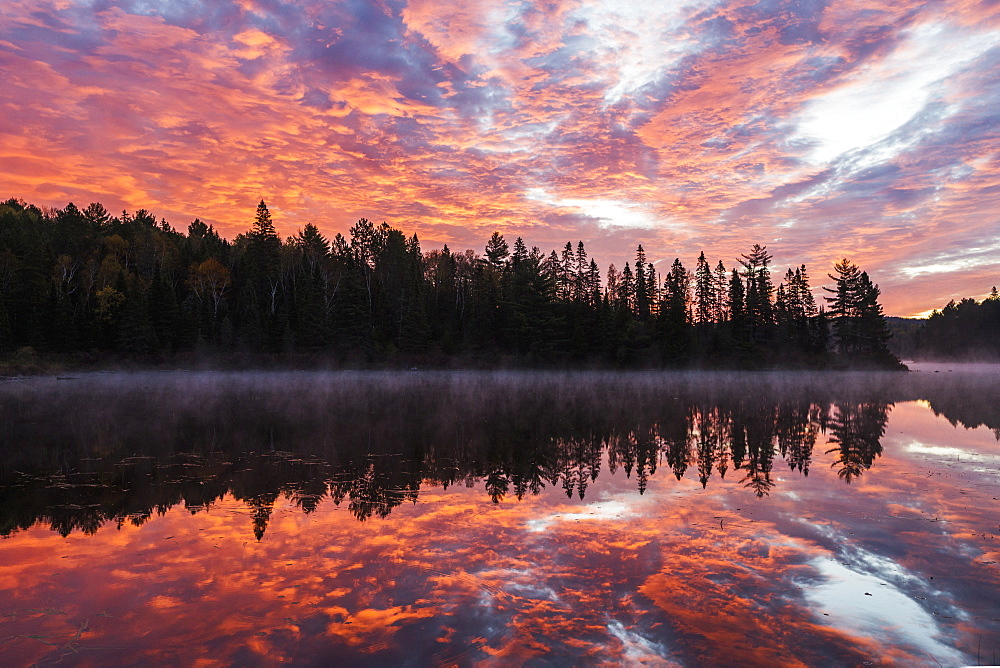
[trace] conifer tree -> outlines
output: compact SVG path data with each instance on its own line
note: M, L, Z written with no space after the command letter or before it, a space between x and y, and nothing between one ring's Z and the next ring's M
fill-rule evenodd
M712 323L717 309L716 302L716 295L714 287L713 274L702 250L698 258L695 273L695 319L697 323L702 324Z
M713 309L713 321L720 324L726 321L729 317L728 273L720 259L714 271L713 288L715 296L715 301Z
M745 293L742 280L735 267L732 271L729 283L729 301L730 315L729 319L731 335L734 341L746 341Z
M742 254L740 261L744 268L744 277L746 282L745 303L745 314L747 332L752 343L762 343L768 339L770 327L773 323L773 306L771 301L772 287L768 267L771 257L765 247L754 243L749 254Z
M634 277L630 266L627 261L621 273L619 284L619 292L618 299L621 309L629 313L634 313L634 306L635 284Z
M680 259L676 258L664 281L663 302L660 311L660 326L661 350L666 360L673 362L683 361L689 354L691 349L691 338L689 305L690 283L689 276Z
M571 242L566 242L561 255L561 262L559 268L559 277L558 290L560 298L566 301L572 301L574 297L575 273L576 261Z
M639 320L644 321L648 319L650 314L650 303L647 276L646 256L641 244L637 247L634 275L634 295L635 313Z
M589 268L588 259L588 255L582 240L578 242L576 253L575 278L575 292L574 296L575 300L586 303L588 300L588 293L587 276Z
M834 296L825 298L829 304L839 352L848 357L856 356L867 361L883 361L892 358L887 346L889 335L882 309L878 299L880 292L877 285L873 284L866 273L861 271L855 264L844 258L833 267L837 275L828 274L837 283L834 289L824 288Z

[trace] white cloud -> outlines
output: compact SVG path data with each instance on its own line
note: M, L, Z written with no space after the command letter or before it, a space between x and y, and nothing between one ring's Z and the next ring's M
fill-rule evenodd
M678 665L672 662L668 662L663 658L666 653L665 648L659 643L653 642L637 633L627 630L619 620L613 620L608 625L608 631L623 644L622 657L630 665Z
M812 562L823 581L804 590L804 595L815 607L820 620L863 637L871 637L888 645L906 644L922 650L944 665L960 665L966 662L965 655L941 640L945 635L934 618L919 604L887 580L877 576L852 570L827 557L821 557Z
M647 229L662 227L665 221L656 215L649 204L610 198L562 198L551 195L542 188L531 188L525 194L529 200L537 201L557 209L565 209L567 213L581 214L596 219L604 227Z
M926 264L916 264L900 268L900 272L907 277L911 278L925 274L941 274L966 270L982 266L989 266L998 264L995 253L1000 250L1000 243L987 246L963 249L960 255L956 257L940 257Z
M527 521L527 526L530 531L537 532L546 531L554 522L583 521L607 521L619 520L624 516L635 516L635 504L626 502L621 498L601 501L585 505L581 511L551 514Z
M848 82L808 103L799 122L795 141L810 141L816 145L810 159L816 163L826 163L852 150L875 145L916 116L929 102L946 97L949 79L963 68L1000 42L1000 33L992 32L973 34L958 31L942 24L924 24L910 31L902 45L884 59L865 67Z
M588 34L594 38L592 54L608 75L604 98L607 103L613 104L661 78L663 74L688 54L703 47L684 32L684 23L695 11L703 11L715 3L696 2L644 3L605 0L597 3L585 3L573 14L572 19L584 21L588 27Z

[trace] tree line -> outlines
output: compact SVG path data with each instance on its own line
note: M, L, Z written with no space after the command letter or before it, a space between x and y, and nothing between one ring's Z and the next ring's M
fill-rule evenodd
M250 228L230 241L199 219L189 224L186 235L144 210L112 216L100 203L49 211L12 199L0 204L0 353L27 348L56 353L110 353L142 359L160 359L184 352L306 353L351 366L382 363L561 365L582 363L597 366L898 366L887 346L889 335L876 286L865 273L846 259L835 265L824 306L816 302L805 265L787 269L775 286L770 252L756 243L732 267L710 262L702 251L691 270L678 259L661 272L638 245L633 262L601 272L581 241L547 253L494 232L481 255L473 251L422 250L417 236L364 219L330 241L311 223L282 241L262 200Z
M898 321L892 324L899 341L894 342L897 353L917 359L966 361L1000 361L1000 294L994 285L990 294L981 301L971 298L964 298L957 302L953 300L941 309L933 311L928 319L920 321Z

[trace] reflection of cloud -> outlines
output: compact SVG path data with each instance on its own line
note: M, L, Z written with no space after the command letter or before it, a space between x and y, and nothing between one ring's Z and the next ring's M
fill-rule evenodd
M956 461L963 461L979 463L988 461L995 462L1000 461L1000 456L994 455L984 455L959 448L946 446L930 445L915 441L906 446L906 450L911 453L930 455L937 458L947 458Z
M627 629L619 620L614 620L608 623L608 629L611 635L619 640L623 645L622 658L630 665L662 665L666 666L679 665L667 659L668 654L663 645L652 641L638 633Z
M547 530L554 524L558 522L602 521L618 521L624 518L636 518L645 504L638 500L630 498L616 498L607 500L589 503L583 507L580 511L555 513L531 519L527 523L528 530L534 532L542 532Z
M838 628L860 635L873 635L890 647L904 643L918 648L945 665L959 665L967 662L967 657L953 647L940 641L948 635L924 608L902 591L880 577L852 570L826 557L813 560L812 565L822 580L818 582L813 581L804 590L804 595L815 607L817 621L834 623Z

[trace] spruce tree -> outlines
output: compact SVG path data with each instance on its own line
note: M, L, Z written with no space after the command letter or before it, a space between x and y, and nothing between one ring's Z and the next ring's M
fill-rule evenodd
M635 311L636 315L640 321L644 321L648 319L650 315L650 299L647 278L646 256L641 244L637 247L634 275L634 297Z
M695 319L698 324L705 324L715 322L716 298L712 272L702 250L698 258L695 273Z
M829 304L839 352L848 360L857 359L865 363L886 364L899 364L888 350L889 333L879 300L880 292L877 285L873 284L866 273L861 271L855 264L844 258L833 267L837 275L829 274L836 284L834 289L824 288L834 296L825 298Z
M503 235L496 231L494 231L486 246L485 251L486 256L490 264L494 267L499 268L505 264L510 254L508 244L504 239Z

